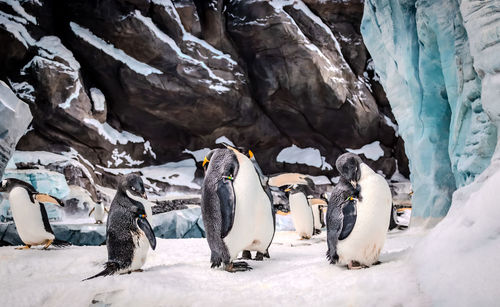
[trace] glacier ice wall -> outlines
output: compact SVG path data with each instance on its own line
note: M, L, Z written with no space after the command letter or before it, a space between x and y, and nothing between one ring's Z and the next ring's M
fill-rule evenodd
M27 104L17 98L10 88L2 81L0 81L0 178L3 173L6 166L13 152L18 141L24 134L32 119L31 113Z
M492 42L495 35L493 30L482 40L474 36L473 32L482 33L485 22L469 21L465 14L465 28L461 10L470 9L472 15L476 10L464 0L460 6L459 0L367 0L361 30L366 45L374 60L375 66L399 124L399 130L405 141L406 151L410 161L411 178L414 191L413 218L443 217L450 207L452 193L459 187L468 184L489 165L497 140L496 128L483 108L485 104L483 71L479 70L476 55L484 51L475 40L481 40L485 45ZM499 81L493 78L490 82L494 83ZM469 41L469 36L475 37Z

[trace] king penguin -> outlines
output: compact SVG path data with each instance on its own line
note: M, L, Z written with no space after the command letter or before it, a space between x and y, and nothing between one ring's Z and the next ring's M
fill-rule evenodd
M338 263L344 265L351 269L365 268L377 263L382 248L385 242L392 202L391 192L385 179L376 173L357 156L351 153L345 153L336 160L336 167L341 176L339 182L334 188L328 204L327 217L327 241L328 245L327 258L332 264Z
M14 221L19 235L25 246L15 249L28 249L32 246L39 245L44 245L43 249L47 249L51 244L58 245L67 245L68 243L56 239L53 231L49 222L48 216L43 202L53 203L62 207L64 205L57 199L47 194L38 193L32 185L23 181L13 178L3 179L0 186L0 192L5 192L9 193L9 200Z
M102 202L98 201L100 202L95 203L94 207L92 209L89 213L89 217L94 213L95 224L102 224L103 222L105 213L109 213L108 209L106 208L105 207Z
M127 273L134 271L140 271L146 260L148 251L150 246L154 250L156 246L156 239L152 228L147 219L146 211L142 202L146 197L144 186L141 177L135 174L129 174L120 182L115 196L110 207L106 229L107 229L106 242L108 257L104 270L86 280L101 276L111 275L116 273L120 274Z
M233 262L241 251L256 251L262 255L266 254L274 236L275 226L272 203L262 184L257 171L251 159L234 147L225 144L226 148L216 149L210 152L204 161L204 165L208 163L202 189L201 209L209 246L211 250L211 268L218 267L223 263L225 270L229 272L246 271L252 268L245 262Z
M310 194L308 190L306 185L298 184L293 184L288 187L284 192L289 192L289 200L290 210L293 222L296 232L301 239L310 239L314 233L314 216L312 208L309 204L307 196Z

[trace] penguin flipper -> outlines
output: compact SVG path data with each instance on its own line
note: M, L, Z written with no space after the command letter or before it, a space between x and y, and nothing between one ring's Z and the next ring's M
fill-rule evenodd
M343 239L347 238L352 231L356 222L357 218L357 214L356 201L348 201L348 203L344 206L342 210L343 214L343 220L342 227L341 231L339 235L339 240L343 240Z
M217 195L219 199L221 214L222 218L221 231L221 238L225 238L229 232L232 228L234 220L235 202L235 196L232 181L224 178L218 182L217 189Z
M156 238L153 230L147 219L143 218L138 218L137 223L138 227L143 231L148 239L149 242L152 249L155 250L156 246Z
M95 209L95 206L94 209L93 207L91 211L90 211L88 216L90 217L92 213Z
M39 206L41 215L45 230L50 233L53 234L55 234L54 233L49 222L48 216L44 205L43 203L39 203Z
M81 280L84 281L89 280L95 278L103 276L107 276L112 275L118 271L119 269L119 264L116 262L106 262L105 267L105 269L97 274L88 278Z

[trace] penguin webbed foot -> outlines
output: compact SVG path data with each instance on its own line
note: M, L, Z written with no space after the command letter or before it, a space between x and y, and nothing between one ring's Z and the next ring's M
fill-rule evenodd
M361 264L357 261L353 261L355 260L351 261L347 264L348 271L349 270L357 270L362 269L369 268L369 266L362 264Z
M331 254L329 249L326 253L326 257L330 264L334 265L338 263L339 257L337 253L336 252L332 254Z
M251 260L252 258L251 252L247 250L244 250L242 253L242 254L240 259Z
M237 272L241 272L248 271L252 270L252 267L249 266L247 262L241 261L237 262L232 262L228 264L226 264L224 269L228 272L234 273Z
M314 231L314 235L318 235L321 234L321 230L319 229L315 229Z
M264 254L260 252L257 252L257 253L254 259L256 261L263 261L264 259Z
M18 250L21 250L30 249L31 245L26 245L21 247L17 247L14 249Z

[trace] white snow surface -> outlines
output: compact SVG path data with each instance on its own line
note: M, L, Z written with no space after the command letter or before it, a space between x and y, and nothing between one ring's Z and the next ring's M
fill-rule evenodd
M136 143L143 143L145 142L143 138L126 131L119 132L107 123L100 123L98 120L90 118L85 118L84 121L87 125L94 126L98 131L100 135L101 135L112 144L117 145L117 143L125 145L129 142Z
M15 12L30 22L36 25L37 25L37 21L35 17L27 13L21 5L19 1L13 0L0 0L0 2L6 3L6 4L10 5Z
M99 305L128 306L287 306L428 306L429 303L421 293L414 277L415 267L408 264L408 252L422 234L410 232L393 232L388 234L388 239L381 255L382 264L365 270L349 271L342 267L329 265L325 259L326 245L324 232L308 241L299 241L295 232L278 232L269 250L271 258L261 262L249 261L253 271L232 274L218 269L210 269L210 253L206 239L157 239L157 251L150 251L143 272L99 278L84 282L80 280L100 272L107 257L106 247L70 247L62 249L52 248L46 252L38 248L20 251L10 247L0 247L0 275L5 282L0 289L0 295L4 306L89 306L94 299Z
M331 170L332 166L325 161L325 157L321 156L320 150L311 147L305 148L300 148L293 144L292 146L285 148L281 150L276 159L277 162L283 162L291 164L297 163L304 164L315 167L320 168L323 170Z
M72 30L76 35L84 40L96 48L101 50L110 56L126 65L131 69L139 74L146 76L153 74L163 74L161 71L145 63L141 62L125 53L123 50L117 48L113 45L106 42L102 39L93 34L90 30L83 27L73 22L70 22L70 26Z
M363 154L364 154L366 158L367 158L375 161L384 156L384 152L380 145L380 141L375 141L375 142L365 145L362 147L358 149L352 149L346 148L347 151L358 155Z
M209 153L211 149L209 148L203 148L198 150L193 151L186 149L182 152L185 153L187 153L192 155L198 163L203 161L205 156Z
M101 112L105 110L106 100L104 95L100 89L96 88L91 88L90 90L91 98L93 102L94 109L99 112Z

